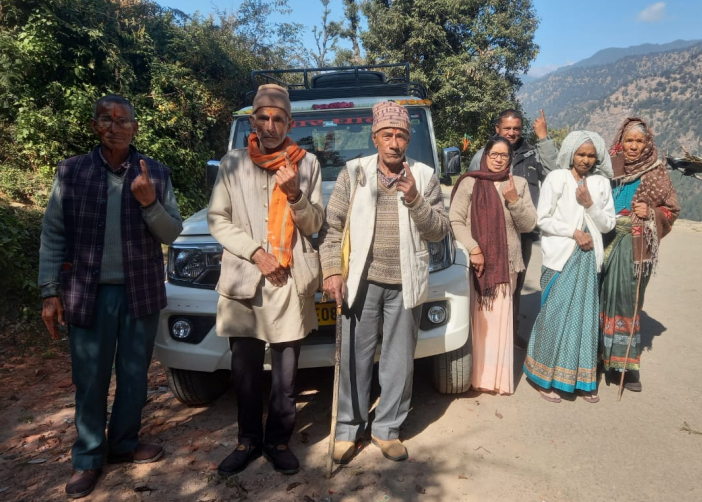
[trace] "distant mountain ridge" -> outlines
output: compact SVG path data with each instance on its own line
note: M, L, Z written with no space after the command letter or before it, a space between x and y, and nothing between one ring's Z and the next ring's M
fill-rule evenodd
M609 48L600 50L590 57L582 60L571 65L559 68L555 71L566 71L570 69L591 66L606 65L617 61L626 57L642 55L681 50L702 43L702 40L677 40L672 42L663 44L644 44L622 48Z
M587 129L599 132L609 145L616 131L626 116L639 116L648 121L656 136L656 144L662 154L680 155L682 145L698 155L702 155L702 41L677 41L661 45L648 44L655 48L653 53L629 55L606 64L592 64L596 56L550 74L534 82L526 82L517 95L527 116L532 121L543 108L550 128ZM702 222L702 182L692 179L680 179L679 174L673 174L673 179L680 198L682 210L681 217ZM615 56L616 49L599 51L598 60ZM677 47L661 52L660 47Z

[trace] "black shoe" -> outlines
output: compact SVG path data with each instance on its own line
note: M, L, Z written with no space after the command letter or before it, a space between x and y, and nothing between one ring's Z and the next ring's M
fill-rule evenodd
M89 470L76 470L68 482L65 487L65 492L69 498L81 498L90 494L93 490L101 474L101 469L91 469Z
M640 379L639 372L635 370L630 370L625 373L624 382L624 389L634 392L642 392L642 385Z
M263 456L272 463L276 471L287 475L296 474L299 470L299 462L296 457L284 443L280 445L265 445L263 448Z
M218 473L222 476L227 477L242 472L248 465L252 461L260 457L262 453L261 447L239 444L233 452L222 461L218 467Z

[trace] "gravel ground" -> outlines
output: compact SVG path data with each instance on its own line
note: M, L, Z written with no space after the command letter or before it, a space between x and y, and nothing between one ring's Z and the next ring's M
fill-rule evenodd
M702 501L699 473L702 468L702 380L697 370L702 367L702 310L699 306L702 272L697 265L702 244L702 224L680 221L662 245L660 266L647 291L642 321L645 347L641 370L643 393L626 392L618 403L616 386L600 381L600 404L590 404L579 398L554 404L543 401L520 372L525 352L515 350L516 394L508 398L471 392L456 396L438 395L429 384L431 361L417 360L412 409L401 434L411 454L407 462L394 463L383 458L378 449L367 441L349 466L336 469L333 479L324 480L333 374L331 368L299 371L298 426L291 445L301 460L302 470L294 476L277 475L263 458L255 461L245 472L224 482L216 476L216 465L233 449L236 439L236 403L231 390L207 408L189 408L177 402L167 388L162 366L156 361L151 370L149 403L145 409L142 440L164 444L168 452L162 461L147 465L107 466L95 491L85 501L180 500L206 502L238 500L283 501L572 501ZM20 355L6 343L0 353L0 500L35 501L66 500L62 489L70 474L70 447L75 435L69 355L27 350ZM527 334L538 310L540 254L536 249L524 294L522 334Z

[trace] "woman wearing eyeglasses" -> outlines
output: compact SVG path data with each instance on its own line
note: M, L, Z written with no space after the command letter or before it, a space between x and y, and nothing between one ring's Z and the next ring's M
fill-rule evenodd
M509 141L503 137L495 137L487 142L480 163L480 170L462 174L454 187L451 197L450 219L456 239L469 251L471 267L469 274L471 290L471 323L473 342L472 388L503 394L512 394L514 390L513 363L513 327L512 298L518 273L525 269L521 253L520 234L533 231L536 224L536 213L525 178L512 177L509 169L513 153Z

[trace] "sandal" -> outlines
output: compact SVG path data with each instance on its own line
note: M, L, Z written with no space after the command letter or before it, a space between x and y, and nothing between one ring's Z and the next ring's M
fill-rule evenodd
M555 403L559 403L561 402L561 398L556 394L553 391L549 394L548 394L541 390L539 390L539 393L542 398L550 402Z
M599 395L595 394L589 394L585 392L581 391L579 391L580 396L587 402L590 403L594 404L599 402L600 400Z

